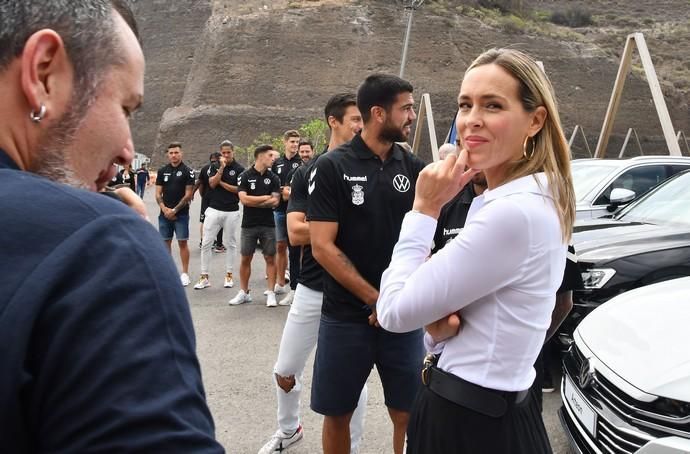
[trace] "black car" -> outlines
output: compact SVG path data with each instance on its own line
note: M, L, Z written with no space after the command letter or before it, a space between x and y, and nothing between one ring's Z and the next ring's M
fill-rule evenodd
M572 343L572 333L583 317L604 302L621 293L634 288L683 276L690 276L690 170L678 174L648 192L611 219L600 219L576 224L573 239L578 256L585 289L573 292L574 308L560 327L558 338L564 350Z

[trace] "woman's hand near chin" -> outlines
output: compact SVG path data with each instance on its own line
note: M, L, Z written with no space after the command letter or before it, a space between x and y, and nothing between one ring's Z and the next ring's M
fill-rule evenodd
M451 200L479 171L472 169L466 169L468 154L464 148L459 155L450 154L443 160L427 165L422 171L417 179L415 197L413 209L437 219L443 206Z

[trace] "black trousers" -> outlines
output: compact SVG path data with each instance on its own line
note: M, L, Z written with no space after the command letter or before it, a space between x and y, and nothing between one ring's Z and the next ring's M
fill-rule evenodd
M407 454L481 454L485 453L498 454L551 454L552 452L540 412L532 393L520 404L511 404L505 415L498 418L489 417L444 399L423 386L418 394L411 414L407 432L408 438Z
M297 289L298 279L300 274L301 266L302 246L292 246L288 241L288 253L290 276L290 287L293 291Z

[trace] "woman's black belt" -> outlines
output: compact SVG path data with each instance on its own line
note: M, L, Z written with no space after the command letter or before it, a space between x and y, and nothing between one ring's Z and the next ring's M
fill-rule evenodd
M434 365L430 365L425 370L423 377L424 384L437 395L449 401L488 416L497 418L504 416L510 405L520 403L527 397L529 390L514 392L501 391L483 387L472 383L440 369Z

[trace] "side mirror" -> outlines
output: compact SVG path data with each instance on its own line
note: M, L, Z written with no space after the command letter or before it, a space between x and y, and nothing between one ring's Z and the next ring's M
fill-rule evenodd
M614 211L621 205L627 204L631 201L636 197L636 193L631 190L623 188L616 188L611 191L610 198L610 205L607 207L608 211Z

